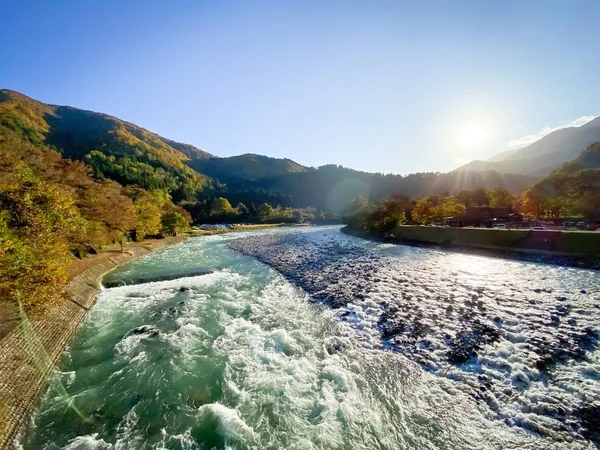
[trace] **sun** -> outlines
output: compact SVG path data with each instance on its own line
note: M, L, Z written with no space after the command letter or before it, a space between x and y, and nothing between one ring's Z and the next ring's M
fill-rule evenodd
M459 139L462 145L466 147L475 147L483 143L488 136L489 135L489 131L486 126L481 123L476 121L472 121L464 126L460 134Z

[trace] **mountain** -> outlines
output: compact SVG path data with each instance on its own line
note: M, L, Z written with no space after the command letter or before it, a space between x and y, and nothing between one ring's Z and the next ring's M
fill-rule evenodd
M363 172L333 165L318 168L306 167L291 160L251 154L220 158L191 145L173 141L133 124L105 114L64 106L48 105L11 90L0 90L0 135L3 127L30 144L53 148L66 158L83 162L96 180L110 179L125 185L137 185L150 191L168 191L174 202L184 204L201 220L201 214L207 214L211 200L215 197L226 197L233 205L242 202L249 206L265 203L287 207L302 207L313 206L322 210L339 211L360 194L378 202L393 193L403 194L415 199L435 193L452 193L462 189L505 187L517 194L537 181L536 177L521 175L508 175L488 170L451 172L447 174L433 173L419 173L406 176Z
M456 169L456 171L491 170L506 173L540 176L546 176L563 164L574 159L589 145L600 140L600 116L582 126L563 128L552 132L541 139L521 149L509 150L496 155L485 161L473 161Z
M211 181L207 176L198 173L187 166L185 162L214 157L195 147L170 140L130 123L109 115L70 107L45 104L14 91L0 89L0 125L10 129L23 139L37 145L45 145L54 148L67 158L84 161L90 166L97 178L109 178L124 184L136 184L148 189L164 189L170 192L175 200L194 200L197 194L210 187Z
M571 162L567 163L563 165L562 170L568 172L573 172L578 170L591 169L595 169L600 168L600 141L591 145L579 155L576 159Z
M275 158L254 154L243 154L243 155L221 158L203 158L190 161L188 165L197 171L218 179L224 182L239 180L239 179L251 181L263 178L275 177L290 173L299 172L305 172L310 169L286 158L284 159Z

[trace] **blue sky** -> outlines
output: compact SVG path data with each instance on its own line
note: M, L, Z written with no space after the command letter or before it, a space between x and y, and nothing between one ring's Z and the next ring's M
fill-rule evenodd
M195 145L218 156L254 153L290 158L309 166L335 163L362 170L405 174L417 171L447 171L470 159L483 159L543 130L600 114L600 39L596 38L600 14L599 1L487 1L237 1L50 1L2 0L2 25L0 29L0 87L16 90L42 101L104 112L132 122L170 138Z

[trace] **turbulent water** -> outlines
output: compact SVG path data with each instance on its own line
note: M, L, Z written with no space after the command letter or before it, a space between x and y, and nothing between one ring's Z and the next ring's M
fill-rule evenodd
M572 449L597 448L600 429L600 351L597 347L600 327L600 274L596 272L370 242L341 234L338 227L292 231L273 231L194 238L121 268L105 281L114 288L104 289L63 359L56 376L67 392L50 388L17 442L25 449L165 449L283 449Z

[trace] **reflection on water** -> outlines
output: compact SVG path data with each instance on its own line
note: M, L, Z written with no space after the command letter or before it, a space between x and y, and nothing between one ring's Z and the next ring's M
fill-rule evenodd
M273 231L193 239L120 269L115 278L148 280L175 274L204 273L208 274L105 289L72 343L57 373L73 400L88 420L80 419L58 394L49 391L19 442L25 448L436 448L446 449L513 448L592 448L595 403L600 394L600 359L596 348L599 319L600 276L593 272L369 242L341 235L337 228ZM270 264L277 272L257 260Z

